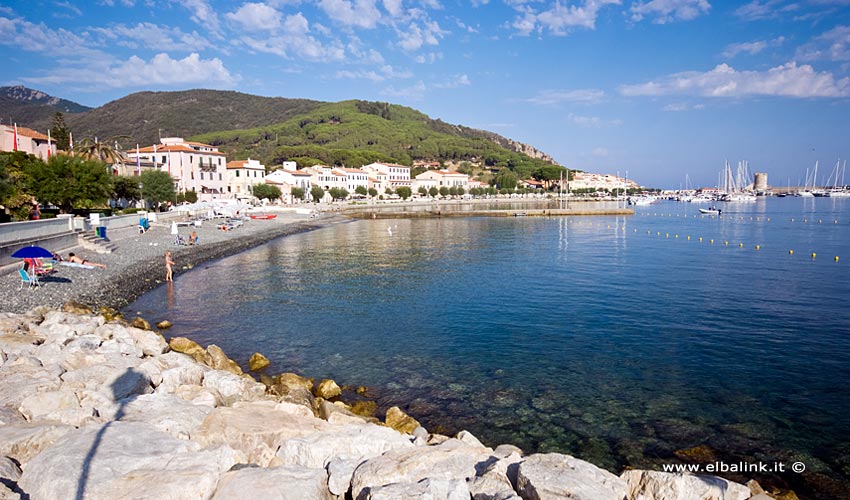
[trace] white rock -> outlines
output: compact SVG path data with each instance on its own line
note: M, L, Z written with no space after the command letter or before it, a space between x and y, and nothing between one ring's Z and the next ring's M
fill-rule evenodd
M212 494L220 474L234 465L237 454L226 448L200 451L196 443L177 439L146 424L131 422L110 422L101 426L91 427L67 434L46 451L26 464L18 485L35 499L67 498L73 495L93 500L123 498L164 498L174 499L207 498Z
M20 500L20 495L14 492L10 489L4 484L0 483L0 500Z
M594 465L567 455L551 453L531 455L520 463L517 472L517 491L525 500L543 500L569 498L579 500L621 500L625 497L627 488L626 482L613 474Z
M158 391L166 385L162 383L158 389L157 393L166 394L172 393L175 396L196 405L207 406L211 408L217 407L223 405L223 398L215 389L193 385L184 385L176 387L170 392L166 390Z
M73 409L80 409L79 399L73 390L65 388L54 391L48 391L40 392L30 395L23 399L19 407L19 412L31 421L47 414L62 410Z
M622 473L620 477L627 483L629 498L636 500L685 500L695 498L702 500L744 500L750 498L751 493L748 487L716 476L679 473L670 473L658 471L630 470Z
M83 316L57 311L50 311L45 316L45 320L38 325L34 325L30 327L30 331L36 335L44 337L46 343L56 342L62 344L69 339L78 336L93 334L97 328L105 323L105 319L101 316Z
M471 446L482 448L486 448L473 434L465 430L461 430L455 437L457 439ZM492 449L488 449L492 454Z
M170 395L150 394L136 397L128 402L123 409L122 422L144 422L163 432L182 439L189 438L195 434L213 408L206 406L195 405L176 396Z
M155 332L131 327L127 329L127 330L138 347L142 349L143 353L147 356L154 356L159 355L165 352L168 346L168 345L163 336Z
M379 456L390 450L414 447L409 439L390 428L367 424L349 424L341 426L329 426L322 430L301 436L288 439L281 443L277 455L283 463L315 468L324 468L332 459L353 460L360 462L366 459Z
M507 457L498 459L494 456L491 464L486 467L479 475L469 482L469 488L474 500L515 500L519 498L514 489L516 478L516 470L522 459L518 453L512 453Z
M0 406L6 406L17 408L26 397L40 392L57 390L61 386L61 382L57 377L56 371L47 368L30 366L16 367L14 364L16 360L5 364L0 372Z
M80 407L85 410L91 410L93 414L105 420L114 420L117 413L121 405L115 401L109 396L100 391L91 389L77 389L76 392L80 402Z
M326 468L328 475L328 487L331 493L335 495L342 496L349 490L352 476L355 469L363 462L355 459L351 460L333 459L328 464Z
M162 380L162 372L163 364L158 362L153 358L147 358L139 364L136 369L147 377L152 387L155 388L161 384Z
M56 441L74 429L71 426L47 422L27 422L0 426L0 455L16 459L19 463L26 464L32 458L40 454L44 449L49 447Z
M465 481L476 476L476 465L485 463L490 459L490 455L485 449L469 446L455 439L450 439L436 446L405 448L391 450L378 457L370 459L360 465L355 471L351 482L352 496L357 499L363 490L396 483L416 483L426 478L436 479L459 480Z
M142 349L131 343L122 342L115 339L104 340L96 352L104 354L118 354L141 358L143 355Z
M204 375L203 386L215 389L220 393L226 405L241 401L252 401L263 399L265 392L265 386L262 384L245 377L240 376L221 370L211 370Z
M227 472L223 474L212 500L232 500L253 499L276 500L300 500L304 499L319 500L330 500L334 498L330 493L327 486L327 476L325 471L321 469L312 469L295 466L280 466L282 467L264 468L249 467Z
M134 368L142 362L139 358L123 357L117 358L111 357L106 364L99 366L92 366L66 372L60 377L63 381L77 387L81 385L85 388L99 391L116 401L132 396L153 392L150 379L143 373Z
M0 406L0 426L7 425L24 422L25 418L14 408L6 406Z
M0 336L0 351L4 352L7 355L14 354L18 355L23 354L34 354L38 348L37 344L40 339L33 336L17 334L5 334Z
M160 371L161 379L160 385L164 386L161 391L173 391L177 387L183 385L194 385L199 386L202 384L205 372L204 368L196 363L191 365L175 366L166 368Z
M266 466L270 463L281 443L289 439L311 434L319 430L325 430L329 425L323 420L313 417L295 416L278 408L274 402L264 401L262 402L236 403L233 407L220 407L211 412L207 417L193 439L204 446L210 446L223 444L244 452L250 463Z
M510 444L502 444L496 447L493 454L498 457L502 458L506 458L514 454L518 455L521 457L525 454L520 448L514 445Z
M471 497L465 481L458 479L436 479L428 478L415 483L395 483L383 486L372 487L362 493L356 500L420 500L424 499L441 500L467 500Z
M0 478L10 480L16 482L18 481L21 475L21 470L15 462L8 457L4 456L0 456Z

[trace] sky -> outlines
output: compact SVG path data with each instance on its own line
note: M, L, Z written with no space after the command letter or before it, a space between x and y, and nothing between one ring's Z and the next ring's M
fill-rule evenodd
M407 105L446 122L489 130L536 147L567 167L593 172L619 174L646 186L668 188L716 185L726 162L747 161L749 171L767 172L771 185L802 184L808 170L819 164L818 183L826 183L835 166L850 155L850 0L755 0L748 3L699 0L275 0L251 2L225 0L0 0L0 84L25 86L94 107L136 92L201 88L226 89L259 95L334 101L364 99Z

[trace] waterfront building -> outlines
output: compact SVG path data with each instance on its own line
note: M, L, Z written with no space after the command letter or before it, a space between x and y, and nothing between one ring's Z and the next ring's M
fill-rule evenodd
M287 204L296 202L291 193L293 186L303 190L306 198L310 196L310 191L312 186L311 181L312 177L311 173L301 170L289 169L285 167L284 168L276 170L266 175L265 180L267 184L275 185L281 189L282 197L282 201ZM293 162L284 162L284 166L288 163L295 163Z
M176 191L183 193L193 190L197 193L199 201L208 201L230 197L226 191L227 182L225 178L226 166L226 155L219 151L217 147L201 143L186 141L178 137L160 139L160 144L128 151L129 166L135 165L137 156L141 161L151 162L157 170L167 171L174 179Z
M468 185L469 179L468 175L454 171L444 170L429 170L416 176L416 181L436 181L436 187L461 187L468 191ZM419 186L424 184L417 184L415 188L417 191Z
M363 166L362 170L368 174L369 178L369 187L373 187L380 193L384 193L388 189L394 192L399 187L408 187L413 188L413 181L410 176L411 170L408 166L397 164L375 162L371 164Z
M50 155L56 155L56 150L55 141L48 138L48 136L29 128L20 126L10 125L0 125L0 151L21 151L38 157L46 161Z
M574 172L573 179L569 181L569 189L572 191L583 189L592 189L613 191L614 190L639 189L640 187L637 183L632 180L610 174L601 174L582 172Z
M350 194L354 194L356 189L359 187L363 187L364 189L368 189L368 175L366 171L360 169L350 168L339 168L334 169L334 173L341 176L344 176L345 180L345 185L343 186Z
M265 183L265 166L256 160L249 159L245 160L237 160L226 163L227 193L233 197L239 199L249 199L253 198L253 186L257 184L261 184Z

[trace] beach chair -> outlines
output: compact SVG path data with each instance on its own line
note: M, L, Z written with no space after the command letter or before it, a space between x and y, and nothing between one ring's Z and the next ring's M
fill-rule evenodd
M19 273L21 278L21 284L19 290L23 288L24 283L28 284L31 288L39 285L38 277L35 275L31 275L27 273L24 269L19 269Z

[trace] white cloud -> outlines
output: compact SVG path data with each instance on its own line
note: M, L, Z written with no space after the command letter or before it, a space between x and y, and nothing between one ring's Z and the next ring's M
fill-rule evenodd
M61 2L55 2L55 6L69 10L77 16L81 16L82 12L79 8L67 1Z
M227 18L241 25L247 29L254 29L271 31L278 28L281 23L281 13L274 8L264 3L246 3L234 12L226 14Z
M727 45L721 55L723 57L728 59L736 57L739 53L746 53L750 55L755 55L770 47L780 46L785 41L784 37L779 37L768 41L762 40L751 42L735 43Z
M187 84L202 84L217 87L231 87L239 81L239 77L232 75L218 58L203 60L196 52L180 60L173 59L167 54L159 53L148 62L134 55L125 61L103 67L83 68L60 68L50 75L42 77L29 77L21 79L27 83L78 86L90 91L106 89L143 87L148 88L155 85L165 86Z
M239 41L255 51L274 54L289 59L295 56L314 61L326 62L341 61L345 59L345 49L340 42L334 41L324 44L310 34L310 26L308 21L301 12L289 16L283 21L280 35L259 37L247 36L241 37Z
M711 6L707 0L651 0L647 2L633 3L630 10L632 14L631 19L634 21L641 21L646 17L653 18L653 23L659 24L663 24L676 21L683 21L692 20L709 11Z
M37 24L18 18L10 18L0 17L0 45L8 45L24 51L42 53L50 57L63 56L72 56L76 59L88 61L106 60L111 59L109 55L93 47L93 42L86 37L64 29L52 30L43 23Z
M546 30L556 35L565 35L573 28L579 27L593 30L600 10L608 4L620 4L620 0L585 0L582 5L564 5L561 0L557 0L551 7L538 13L529 4L519 3L514 6L522 15L514 20L511 26L523 35L527 35L534 31L541 33Z
M382 0L383 5L385 9L392 17L398 17L403 14L402 0Z
M414 75L409 71L396 71L391 65L384 65L378 70L360 70L356 71L346 70L341 70L336 72L336 78L351 79L366 79L375 82L381 82L390 79L403 79L410 78Z
M424 45L429 45L433 46L439 44L439 39L443 38L448 32L442 30L436 21L426 21L420 26L412 22L406 30L395 28L399 38L399 44L402 49L409 52L414 51L420 48Z
M694 110L701 110L706 107L702 104L696 104L692 105L687 103L678 102L669 104L663 107L662 110L668 112L684 112Z
M434 87L439 88L457 88L463 86L467 86L471 85L471 81L466 73L465 74L457 75L447 81L434 85Z
M850 26L838 26L825 33L813 39L813 41L800 47L797 52L798 59L808 61L819 60L842 61L850 61Z
M763 71L738 71L724 63L707 72L685 72L669 75L659 80L641 84L621 86L620 91L625 96L643 96L686 95L713 97L777 96L802 98L821 97L850 97L850 78L837 79L829 72L816 73L810 65L797 65L795 61Z
M140 23L134 26L122 25L111 26L107 28L90 28L91 33L96 33L116 44L134 49L142 46L157 51L177 51L192 52L212 48L212 44L201 36L197 32L185 33L176 27L159 26L152 23Z
M785 0L769 0L763 3L759 0L754 0L749 3L740 7L734 11L736 15L747 20L753 21L777 17L783 6Z
M432 64L443 59L443 52L428 52L430 53L417 55L414 59L416 63L423 64Z
M178 0L186 9L192 12L191 20L202 27L204 30L208 30L216 35L220 35L221 31L220 22L216 10L205 0Z
M534 97L527 99L527 102L538 105L551 106L569 102L575 102L592 103L600 101L605 95L604 91L596 89L580 89L578 90L544 90L537 93Z
M331 19L345 25L371 29L375 27L381 18L381 15L377 8L374 0L319 0L319 6Z
M566 119L570 122L581 127L590 128L598 128L622 125L622 120L617 119L611 120L603 120L602 118L594 116L583 116L569 113Z
M398 98L402 98L412 100L422 100L426 91L426 86L421 80L415 84L408 87L397 89L391 86L384 89L382 93L385 95Z

